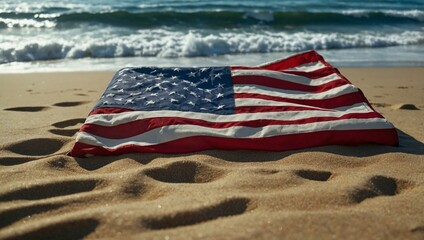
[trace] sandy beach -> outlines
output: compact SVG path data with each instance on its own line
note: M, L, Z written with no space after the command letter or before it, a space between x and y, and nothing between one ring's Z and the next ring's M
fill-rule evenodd
M395 125L399 132L400 147L393 147L374 145L348 146L330 146L283 152L237 151L207 151L190 154L169 155L155 154L128 154L110 157L73 158L66 155L72 147L77 131L113 76L114 72L88 72L0 74L0 201L0 239L92 239L99 238L170 239L424 239L424 68L341 68L341 73L362 90L375 109Z

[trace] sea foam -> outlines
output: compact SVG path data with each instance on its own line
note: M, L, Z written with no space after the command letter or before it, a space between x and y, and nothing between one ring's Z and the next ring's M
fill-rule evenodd
M53 38L48 35L41 35L33 37L23 37L18 42L16 36L6 36L0 44L0 63L57 59L102 58L142 56L164 57L169 58L207 56L213 56L229 54L253 53L290 52L304 51L311 49L338 49L361 48L373 48L406 45L419 45L424 44L424 31L406 31L399 33L386 33L366 31L355 33L329 33L297 32L293 33L264 31L252 32L214 32L190 31L186 32L161 30L139 30L134 33L125 33L121 35L110 30L105 30L101 32L88 32L77 35L73 32L65 32L60 36Z

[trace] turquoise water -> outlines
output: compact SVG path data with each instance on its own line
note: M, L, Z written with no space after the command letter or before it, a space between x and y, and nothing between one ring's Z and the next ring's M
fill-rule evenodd
M195 1L168 0L154 1L81 1L3 0L0 4L0 70L13 70L58 68L68 70L84 68L88 64L95 69L113 69L126 65L159 65L168 64L207 65L216 63L241 64L253 64L312 49L317 50L336 65L359 66L424 66L424 1L336 1L332 0L320 1L209 1L205 0Z

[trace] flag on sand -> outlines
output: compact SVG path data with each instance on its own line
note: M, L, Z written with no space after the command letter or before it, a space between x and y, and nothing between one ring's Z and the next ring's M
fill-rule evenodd
M398 139L395 127L373 109L361 91L313 50L270 63L253 67L242 66L169 68L147 67L124 68L116 73L106 90L89 115L77 135L75 144L69 155L79 157L90 155L112 155L133 152L183 153L212 149L236 150L242 149L280 151L332 144L341 145L352 145L370 143L397 145Z

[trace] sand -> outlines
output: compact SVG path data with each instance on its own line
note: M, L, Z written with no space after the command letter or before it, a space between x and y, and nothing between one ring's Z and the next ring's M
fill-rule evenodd
M284 152L224 151L208 151L181 155L131 154L109 157L72 158L65 155L72 147L76 132L112 77L112 72L0 74L0 239L76 239L80 238L195 239L424 239L424 68L350 68L341 70L354 84L362 89L374 107L397 127L400 137L400 147L365 145L355 147L331 146Z

